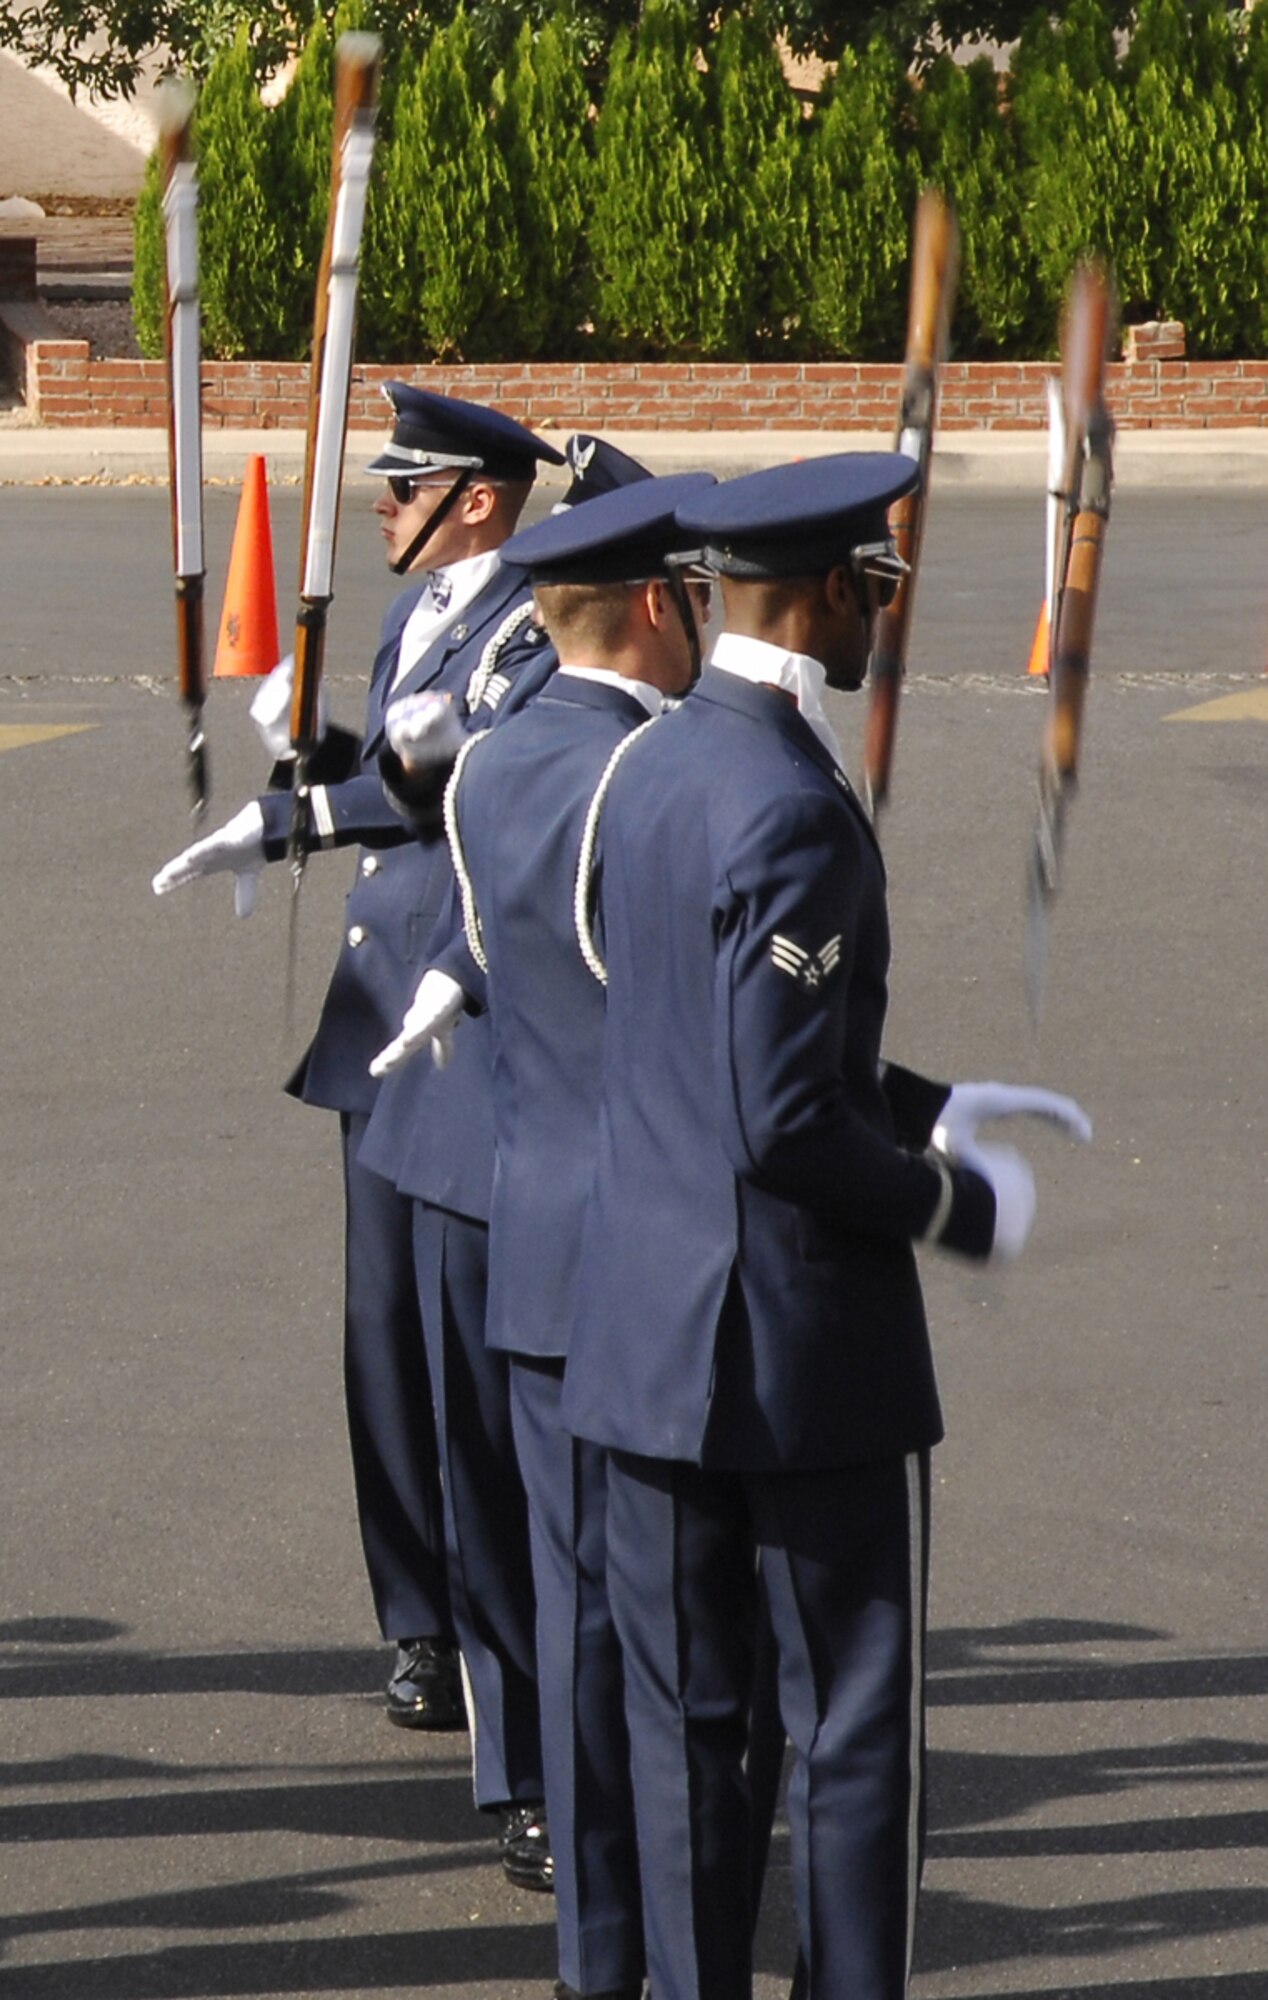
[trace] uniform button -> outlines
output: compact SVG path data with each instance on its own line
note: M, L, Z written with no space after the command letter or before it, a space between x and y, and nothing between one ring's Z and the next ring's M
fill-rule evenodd
M379 857L371 853L363 858L361 864L361 873L363 877L370 878L378 873L381 865Z
M454 625L451 636L454 642L460 644L467 638L469 628L464 622Z
M347 935L347 941L350 947L357 948L364 942L366 935L365 929L359 925L355 925L349 928Z

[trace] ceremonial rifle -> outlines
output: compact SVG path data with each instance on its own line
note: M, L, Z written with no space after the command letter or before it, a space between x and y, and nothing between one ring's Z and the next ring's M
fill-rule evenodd
M945 355L958 271L958 228L953 209L937 189L930 187L919 198L914 227L908 332L896 448L917 462L921 474L917 486L890 510L890 528L907 569L890 604L878 614L870 666L871 692L864 756L864 792L867 809L874 824L888 798L900 698L928 491L937 398L937 373Z
M374 141L374 127L381 44L376 35L347 32L337 43L330 207L317 282L302 511L300 576L290 728L295 768L288 855L296 898L302 881L311 813L309 766L318 741L318 701L323 665L327 612L332 597L336 537L351 376L359 261Z
M1039 771L1037 816L1029 860L1029 903L1025 958L1026 985L1033 1017L1039 1019L1047 961L1049 910L1058 890L1067 809L1076 789L1084 704L1089 676L1093 628L1105 534L1111 504L1113 424L1103 396L1112 317L1111 288L1106 270L1091 262L1078 268L1071 288L1062 335L1062 411L1064 450L1054 537L1055 613L1050 622L1049 693Z
M203 610L205 570L203 528L197 203L197 182L192 143L193 92L186 86L172 81L160 91L160 132L165 240L165 350L167 369L169 464L177 620L178 682L188 724L187 763L195 819L202 817L208 798L208 778L203 720L206 685Z

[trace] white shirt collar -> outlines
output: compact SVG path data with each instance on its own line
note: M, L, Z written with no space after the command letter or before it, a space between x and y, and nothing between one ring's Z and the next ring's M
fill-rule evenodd
M643 706L651 717L660 717L664 707L664 698L659 690L639 680L621 675L609 669L571 665L559 667L559 673L613 687L629 695Z
M715 642L708 664L753 684L774 686L792 695L804 720L816 734L837 765L843 767L842 749L822 704L827 672L819 660L752 638L724 631Z
M429 590L425 588L407 619L402 632L393 686L399 684L438 637L453 625L494 574L499 564L499 551L495 549L437 568L434 572L418 572L418 580L423 583L433 574L446 579L450 586L449 595L443 611L438 608Z

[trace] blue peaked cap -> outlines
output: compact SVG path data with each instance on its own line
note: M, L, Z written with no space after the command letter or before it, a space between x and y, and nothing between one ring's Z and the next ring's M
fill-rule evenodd
M920 473L915 461L897 452L835 454L764 469L687 497L679 508L678 523L703 551L703 560L721 574L742 577L807 576L821 574L847 560L852 547L888 538L888 507L916 486Z
M563 465L563 454L522 425L497 410L392 380L383 387L396 417L391 439L365 471L382 475L418 475L434 470L479 470L495 478L530 481L535 478L538 461Z
M653 476L645 466L604 439L586 433L576 433L568 438L564 446L565 459L572 475L571 485L553 511L559 512L622 486L646 480Z
M595 497L519 532L500 547L501 560L529 571L534 583L612 583L637 581L667 573L668 558L698 545L679 525L679 508L692 496L707 493L717 485L711 473L697 472L657 478L649 476Z

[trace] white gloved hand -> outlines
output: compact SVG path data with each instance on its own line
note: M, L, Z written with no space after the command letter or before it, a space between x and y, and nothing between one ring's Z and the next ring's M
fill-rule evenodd
M385 718L385 732L388 743L408 772L416 772L453 760L467 738L449 693L437 691L426 691L403 697L388 707Z
M996 1205L995 1232L989 1257L1012 1262L1019 1256L1030 1234L1036 1213L1037 1197L1033 1171L1024 1156L1013 1146L966 1142L954 1156L958 1163L979 1173L993 1189Z
M249 714L269 755L276 761L290 761L294 755L291 741L290 722L295 662L293 654L288 654L262 681L250 705ZM329 707L324 685L318 688L317 719L317 741L324 739L329 719Z
M250 916L255 904L259 875L265 864L263 816L259 804L253 800L221 828L200 840L166 863L152 879L153 892L160 896L209 874L232 871L235 877L235 914L240 917Z
M414 1054L429 1043L436 1069L443 1069L451 1059L454 1034L461 1017L466 996L460 984L447 974L434 968L425 972L397 1037L374 1058L370 1065L370 1076L381 1078L397 1069Z
M978 1128L989 1121L1024 1115L1039 1117L1054 1123L1070 1136L1086 1143L1092 1139L1092 1124L1074 1099L1039 1087L1022 1087L992 1082L956 1084L953 1088L931 1136L934 1147L954 1158L963 1157L963 1147L975 1140Z

